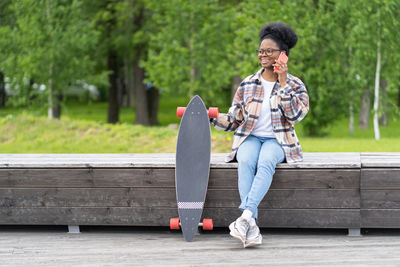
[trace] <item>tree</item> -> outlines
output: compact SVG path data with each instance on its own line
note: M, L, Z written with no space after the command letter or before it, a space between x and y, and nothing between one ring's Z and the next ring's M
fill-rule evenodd
M5 81L5 76L2 70L3 65L7 58L7 54L4 52L10 50L10 46L8 43L7 37L9 34L9 27L15 22L15 18L11 16L11 12L10 12L8 7L12 1L9 0L5 0L0 2L0 51L5 51L0 54L0 108L5 106L6 100Z
M399 45L396 38L393 34L399 26L399 1L385 1L381 0L371 1L365 6L365 1L352 1L353 8L351 15L351 25L349 37L349 42L353 44L354 50L352 61L352 73L356 73L360 77L359 81L360 88L367 88L362 92L362 96L360 115L360 126L364 128L368 127L369 107L370 109L369 98L371 93L369 89L374 85L374 131L376 140L380 140L379 119L383 111L379 106L380 102L384 100L386 106L387 99L381 99L380 91L384 90L383 96L386 96L386 89L391 90L397 87L399 81L392 74L399 66L398 61L399 57L391 51L398 51ZM389 85L381 87L382 80ZM370 67L375 65L375 69Z
M21 81L25 79L32 80L39 84L43 84L47 87L42 95L48 96L48 118L60 118L62 95L68 86L85 77L91 70L93 63L89 58L88 51L95 43L97 39L97 34L89 20L85 20L81 7L82 2L78 0L20 0L13 2L11 6L16 18L16 25L11 29L8 42L14 45L12 52L5 67L7 75L17 78Z
M157 29L151 37L148 57L143 63L148 75L148 81L152 82L156 87L162 88L166 94L183 95L190 97L199 93L206 102L218 105L226 102L224 95L230 96L229 86L233 75L233 65L229 58L229 54L232 50L233 32L230 13L233 9L224 10L225 5L216 0L200 1L174 0L170 1L149 1L148 6L152 15L151 20L155 23L154 27Z
M97 29L101 32L101 36L97 51L98 58L107 58L105 65L101 60L98 63L101 69L108 70L110 87L109 94L109 104L108 109L107 122L111 123L115 123L119 121L119 110L121 105L132 106L135 104L136 114L135 124L154 125L158 124L157 116L158 106L158 91L156 87L148 88L145 82L145 75L146 71L140 63L147 58L147 51L152 22L149 18L150 14L145 5L145 1L127 0L103 0L94 2L92 1L86 1L86 9L93 14Z

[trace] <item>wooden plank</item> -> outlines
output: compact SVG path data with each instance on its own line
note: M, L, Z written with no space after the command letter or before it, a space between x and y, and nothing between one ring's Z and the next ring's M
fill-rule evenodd
M342 189L359 188L360 178L360 170L346 169L299 169L295 170L291 169L277 169L274 176L271 186L272 189ZM210 174L209 188L237 188L238 173L236 169L211 169Z
M360 185L362 190L365 189L400 189L400 168L367 168L361 170L361 183Z
M393 230L371 230L361 238L350 238L344 234L344 230L284 229L261 229L264 239L263 244L255 249L242 249L240 243L229 236L226 228L198 235L189 243L184 241L181 232L151 227L145 229L132 227L85 227L81 235L67 235L63 232L63 228L31 227L2 228L0 242L1 264L5 266L38 266L43 267L66 266L134 266L138 267L147 266L203 266L207 267L236 266L284 266L363 267L367 266L392 267L400 265L399 243L399 231Z
M400 190L392 190L386 189L388 190L361 190L361 208L364 209L400 209Z
M175 154L171 153L163 154L0 154L0 168L175 168ZM276 168L360 168L360 153L305 153L303 162L288 164L287 163L279 164ZM227 154L220 153L212 154L211 163L211 168L237 168L237 163L225 163L224 160Z
M278 190L270 189L264 200L260 203L259 208L275 209L296 208L302 209L323 208L360 208L360 196L358 190L325 190L313 189L309 190L305 189L299 190L287 189L289 190L279 189ZM132 193L136 195L132 199L132 206L142 207L146 206L155 207L176 207L175 189L162 189L150 191L145 189L132 189ZM207 193L205 207L211 208L238 207L240 204L240 198L237 190L232 190L210 189Z
M285 227L308 228L360 228L360 211L356 209L301 209L285 210L259 210L259 221L262 227Z
M281 169L277 169L271 187L271 188L276 189L352 189L359 188L360 178L360 170L342 169L311 169L301 170Z
M125 207L130 206L134 207L169 208L176 208L176 197L174 188L105 188L101 189L85 188L35 188L17 189L0 189L0 207L113 207ZM360 208L360 200L359 191L354 189L349 190L303 189L299 190L289 189L271 189L265 198L260 204L260 208L276 209L289 208ZM227 207L237 207L240 203L239 193L235 190L219 189L209 189L207 195L205 206L214 208Z
M362 209L361 212L361 227L364 228L400 228L400 209Z
M37 187L44 188L77 187L90 188L113 187L175 187L175 170L172 168L164 168L160 169L150 168L139 168L127 169L123 168L111 169L56 169L0 169L0 188L13 188L22 187L26 188ZM359 188L360 178L360 170L344 169L310 169L304 170L282 169L277 169L271 187L273 189L342 189ZM237 180L238 178L237 169L214 169L210 171L209 189L216 188L237 189Z
M124 225L147 226L169 226L169 219L178 215L176 209L135 208L37 208L33 209L25 208L0 208L0 224L9 224L16 225L20 224L33 225ZM270 210L264 209L259 211L259 218L258 223L260 227L281 227L326 228L360 228L360 214L358 209L315 209L311 210L293 209ZM226 227L241 214L237 208L221 208L215 209L209 208L204 210L203 218L213 218L215 227Z
M93 189L71 188L65 188L61 189L57 188L38 188L20 189L11 188L7 189L0 189L0 207L8 207L12 208L23 207L101 207L129 207L133 194L129 188L113 188Z
M395 168L393 167L399 168L400 166L400 153L392 152L383 153L361 153L361 163L363 168Z
M48 187L52 188L57 187L94 187L98 188L105 187L150 187L154 186L161 187L175 187L175 170L171 168L159 169L146 169L142 168L124 169L80 169L0 169L0 187Z

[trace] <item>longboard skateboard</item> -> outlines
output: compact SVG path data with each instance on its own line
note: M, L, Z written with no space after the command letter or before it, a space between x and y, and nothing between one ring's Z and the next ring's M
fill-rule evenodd
M182 118L179 129L177 141L175 179L177 203L179 218L170 218L170 229L182 229L183 234L186 241L190 243L198 229L199 224L205 230L212 230L213 226L213 219L204 219L203 223L199 223L202 213L206 196L209 177L211 148L211 137L209 117L218 117L218 108L210 108L208 113L203 101L199 96L195 96L191 100L186 108L182 107L177 107L177 116Z

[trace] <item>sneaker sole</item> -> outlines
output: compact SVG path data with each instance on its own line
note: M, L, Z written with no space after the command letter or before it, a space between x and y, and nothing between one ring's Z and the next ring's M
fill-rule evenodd
M236 230L232 224L229 227L230 231L230 235L236 239L240 241L244 244L246 240L245 237L244 237Z
M249 247L258 246L262 244L262 237L258 238L260 239L254 240L250 240L252 241L246 240L246 243L245 241L244 245L245 248Z

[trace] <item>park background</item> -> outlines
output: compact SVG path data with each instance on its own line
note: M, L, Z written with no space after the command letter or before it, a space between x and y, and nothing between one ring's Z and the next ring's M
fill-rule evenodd
M288 67L290 73L300 78L306 85L310 98L310 111L304 120L295 126L304 152L356 152L400 151L400 44L398 34L400 27L400 0L336 0L289 0L105 0L0 0L0 153L152 153L175 152L176 138L180 119L176 117L176 106L185 106L193 95L199 94L208 106L218 106L221 112L227 112L232 100L232 96L242 79L260 69L255 50L259 47L258 32L265 23L281 21L291 25L298 35L299 41L291 51ZM230 152L233 134L212 129L212 152Z

